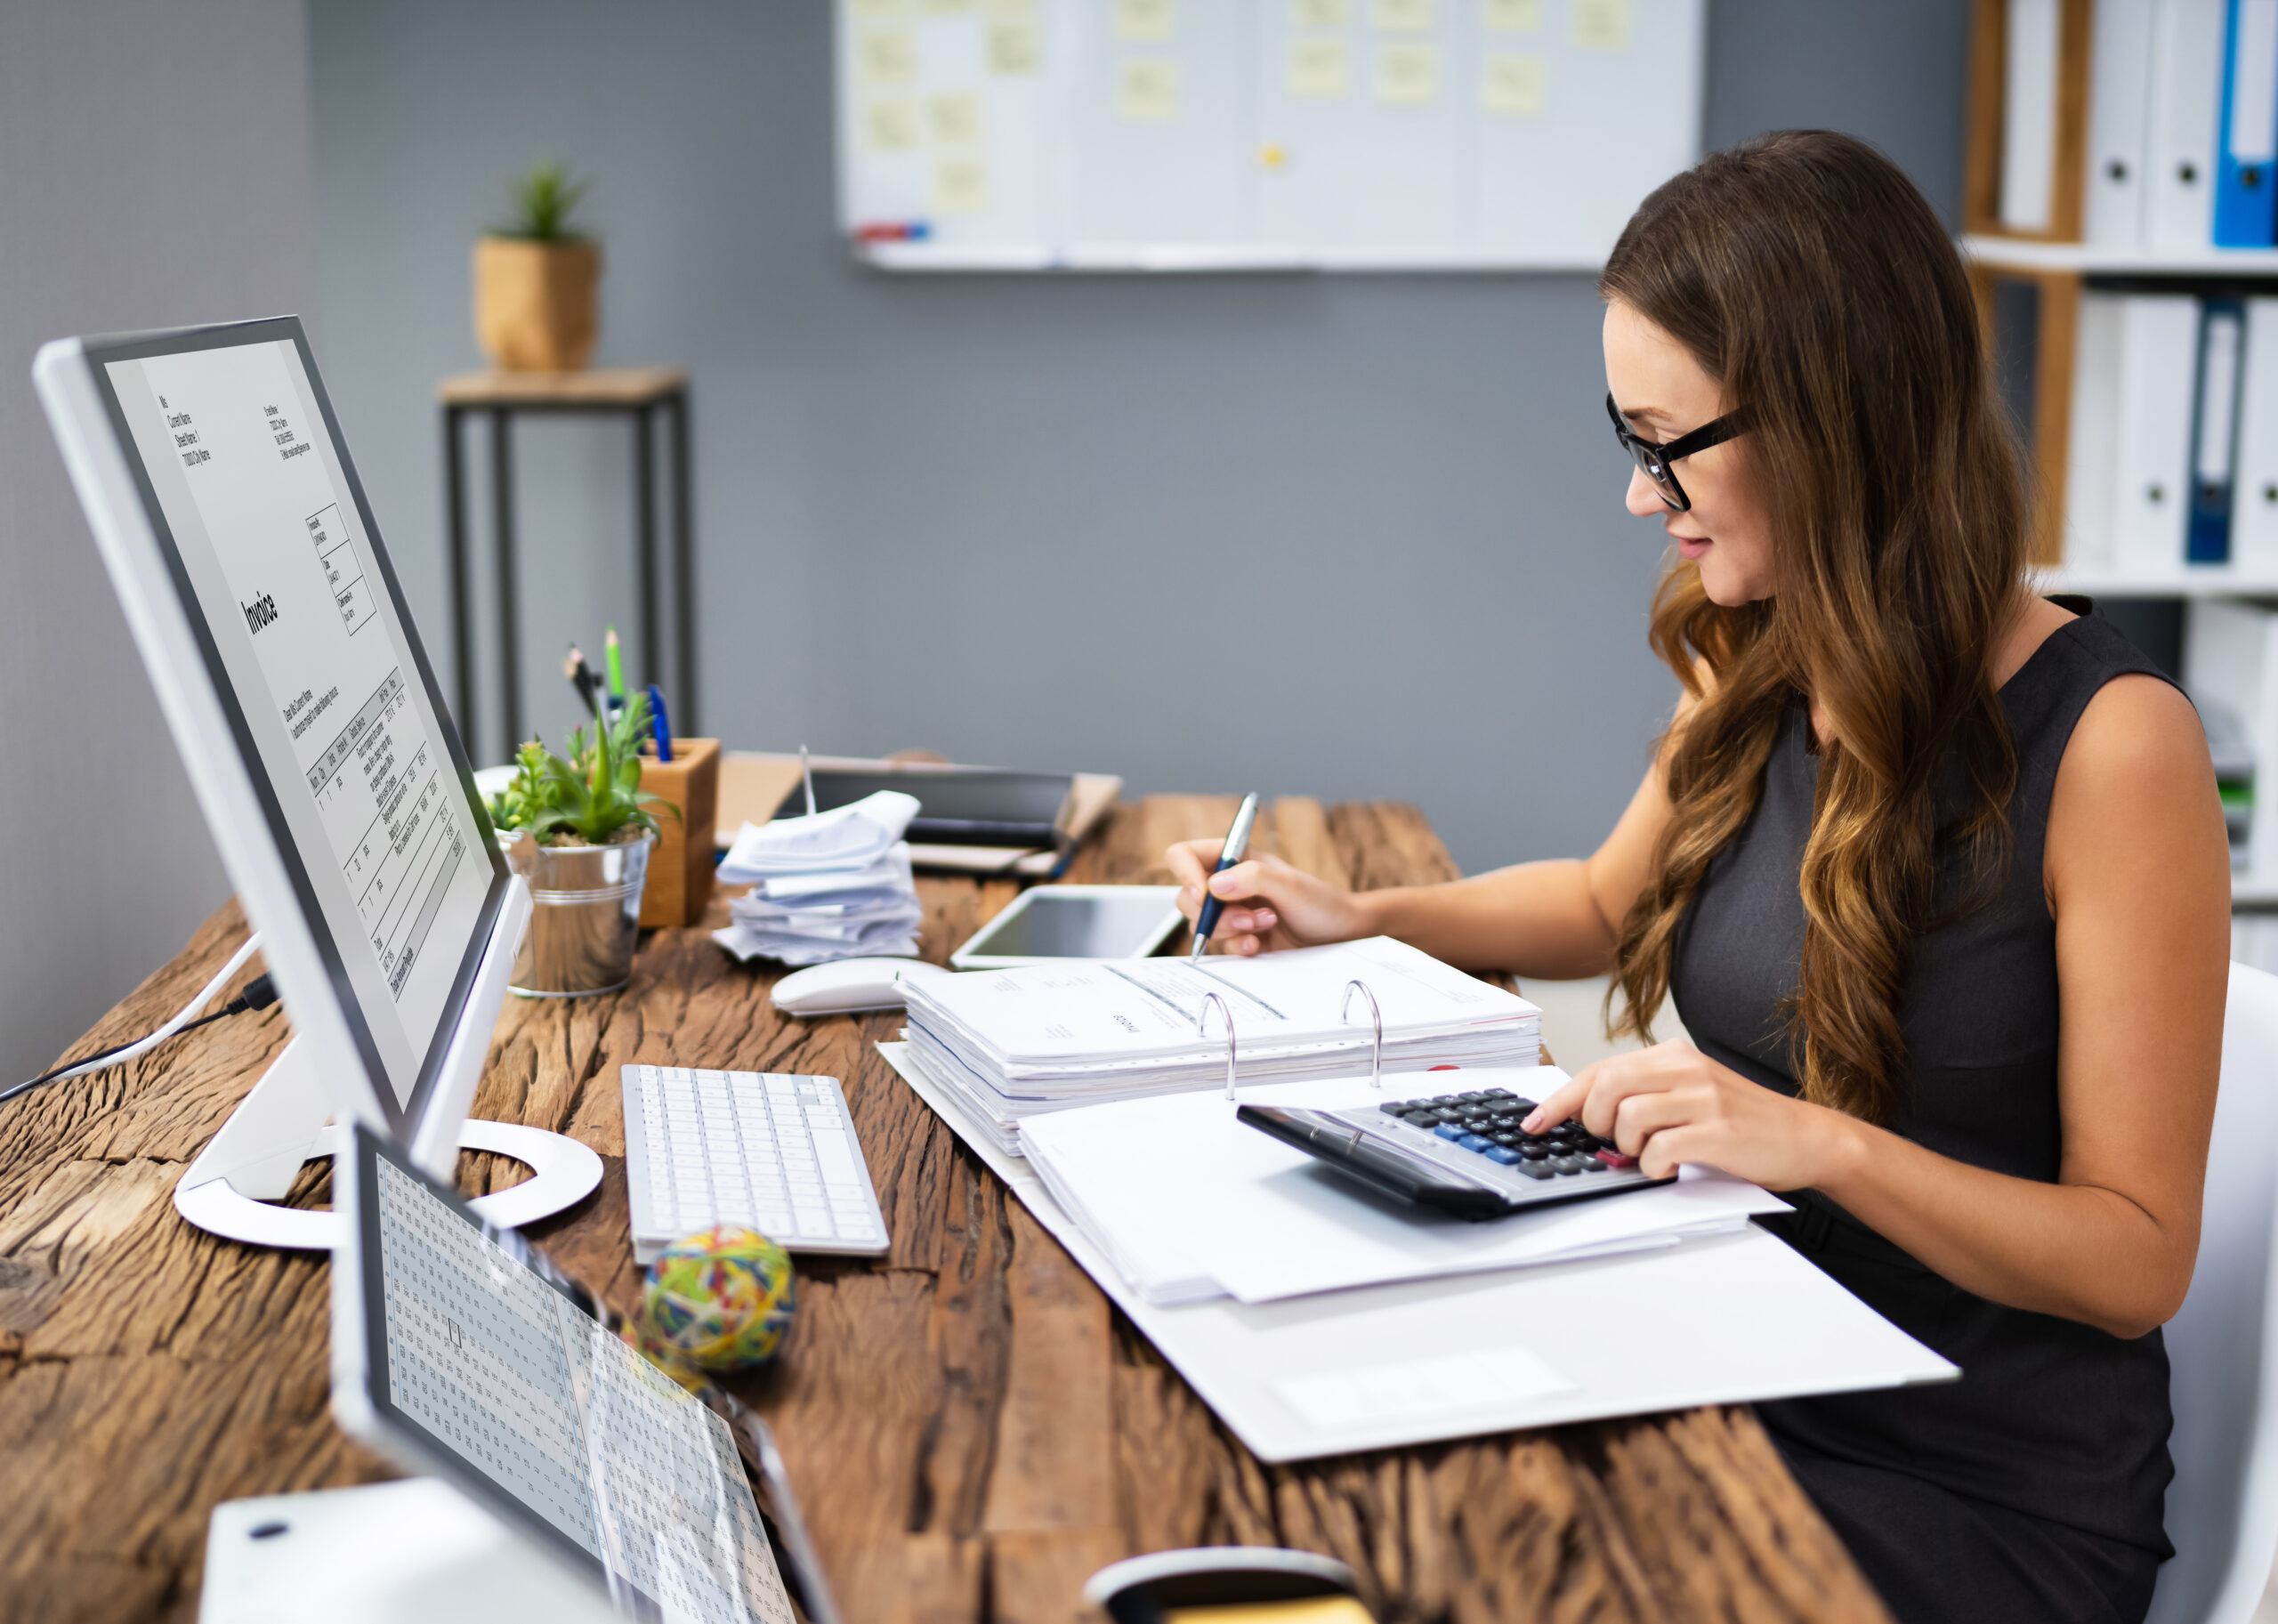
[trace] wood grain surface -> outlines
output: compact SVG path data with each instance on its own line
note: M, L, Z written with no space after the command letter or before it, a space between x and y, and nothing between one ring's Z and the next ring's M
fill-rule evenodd
M609 1173L594 1198L536 1232L557 1260L622 1308L634 1302L617 1067L625 1061L828 1073L843 1079L893 1240L882 1262L803 1260L798 1317L778 1367L740 1388L771 1417L849 1622L1078 1620L1082 1579L1121 1555L1196 1543L1279 1543L1333 1554L1355 1566L1380 1617L1405 1620L1880 1620L1885 1615L1746 1410L1717 1409L1268 1468L1244 1450L1054 1241L873 1052L899 1023L888 1015L791 1022L765 999L773 974L733 964L699 928L649 934L626 990L582 1001L507 1001L474 1114L570 1132L602 1153ZM282 1008L221 1022L125 1068L48 1087L0 1111L0 1618L60 1621L194 1618L207 1514L226 1498L376 1481L395 1475L328 1420L327 1262L246 1248L190 1230L170 1208L173 1182L287 1037ZM1281 799L1261 819L1256 844L1341 885L1364 887L1452 877L1453 863L1413 808ZM1160 881L1170 840L1224 833L1235 797L1160 796L1121 807L1070 876L1086 881ZM194 992L244 935L231 905L73 1049L85 1054L149 1029ZM1016 893L1013 883L923 878L925 951L937 961ZM515 1182L514 1164L467 1155L460 1181L472 1192ZM293 1199L321 1205L327 1175L312 1163Z

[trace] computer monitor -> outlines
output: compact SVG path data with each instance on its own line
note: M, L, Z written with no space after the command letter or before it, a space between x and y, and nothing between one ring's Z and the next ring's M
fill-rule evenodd
M400 1143L429 1174L448 1179L530 901L491 840L462 746L413 624L297 317L47 343L35 360L34 380L208 823L291 1019L295 1039L179 1184L175 1204L193 1221L242 1239L328 1248L328 1226L223 1210L282 1196L335 1114L364 1121ZM553 1147L534 1153L560 1170L577 1156Z

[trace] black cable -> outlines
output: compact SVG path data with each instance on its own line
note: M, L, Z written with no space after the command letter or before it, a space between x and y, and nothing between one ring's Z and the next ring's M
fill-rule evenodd
M183 1025L169 1037L177 1037L229 1016L267 1008L277 1001L278 996L269 975L265 973L248 983L242 992L222 1008ZM48 1072L0 1092L0 1104L43 1085L93 1064L148 1040L147 1035L58 1066Z

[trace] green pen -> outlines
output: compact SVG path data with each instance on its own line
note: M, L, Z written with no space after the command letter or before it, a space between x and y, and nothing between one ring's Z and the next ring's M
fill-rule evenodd
M626 701L619 642L612 626L607 629L605 635L605 660L613 721L626 710Z

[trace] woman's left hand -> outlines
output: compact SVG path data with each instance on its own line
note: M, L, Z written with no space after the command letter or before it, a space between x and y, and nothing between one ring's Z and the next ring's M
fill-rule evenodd
M1667 1177L1683 1162L1708 1166L1777 1192L1826 1184L1854 1142L1861 1124L1838 1112L1774 1092L1708 1058L1689 1042L1674 1041L1597 1061L1543 1102L1523 1126L1534 1133L1578 1116L1591 1134L1613 1140L1651 1177Z

